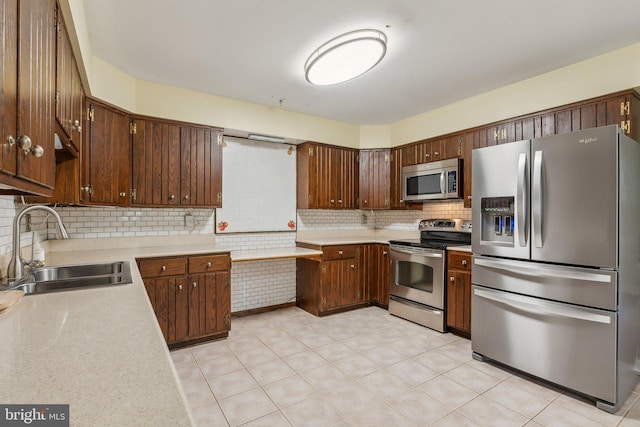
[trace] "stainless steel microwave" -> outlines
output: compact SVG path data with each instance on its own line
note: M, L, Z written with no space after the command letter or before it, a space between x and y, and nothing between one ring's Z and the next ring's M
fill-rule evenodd
M462 198L462 162L459 158L451 159L403 167L402 169L403 189L403 201L414 201L458 198Z

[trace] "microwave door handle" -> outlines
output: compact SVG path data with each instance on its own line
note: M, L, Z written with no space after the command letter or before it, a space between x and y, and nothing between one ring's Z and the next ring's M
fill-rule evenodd
M517 178L517 192L516 203L517 223L519 244L522 248L527 246L528 216L527 196L528 194L528 182L527 153L521 153L519 156Z
M441 194L446 197L447 193L445 185L445 176L446 172L443 170L440 174L440 186Z
M535 247L539 248L543 248L542 229L543 225L542 216L543 190L542 192L542 176L543 158L542 151L537 151L534 153L533 166L532 201L532 214L533 224L532 231Z

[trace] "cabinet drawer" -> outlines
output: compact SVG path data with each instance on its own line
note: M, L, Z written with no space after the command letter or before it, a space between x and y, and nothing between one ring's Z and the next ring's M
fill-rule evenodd
M323 260L338 259L356 258L356 246L327 246L323 248Z
M215 271L228 270L230 267L230 257L227 255L205 255L203 256L193 256L189 257L188 264L189 273L203 273Z
M186 271L187 260L186 257L176 257L172 258L165 258L143 259L139 259L139 265L140 273L143 278L158 277L185 275Z
M455 269L471 271L471 254L464 253L458 252L448 252L448 269Z

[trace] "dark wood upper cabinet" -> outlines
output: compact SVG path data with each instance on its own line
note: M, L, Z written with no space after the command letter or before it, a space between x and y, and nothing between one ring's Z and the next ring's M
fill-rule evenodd
M218 129L210 129L187 127L180 127L180 134L181 141L180 148L180 164L181 176L180 180L181 188L180 205L185 206L222 207L222 131Z
M3 188L0 193L5 194L30 194L51 196L55 178L54 130L55 64L55 0L29 1L3 0L0 6L0 11L2 22L0 47L2 51L2 146L0 164L0 182ZM42 151L33 148L37 146L41 147Z
M84 141L82 152L81 184L80 199L81 203L88 204L119 206L127 206L129 199L129 179L131 170L130 122L128 113L90 98L86 98L87 113L83 127Z
M359 207L359 154L358 150L357 150L309 142L299 145L297 152L297 208L302 209L351 209Z
M131 204L137 206L177 207L181 206L198 207L220 207L222 199L222 131L217 128L192 127L176 122L135 117L132 123L132 191Z
M66 26L59 10L57 16L56 67L56 91L55 100L56 104L55 113L56 119L62 131L59 136L72 155L77 156L81 146L82 114L84 98L84 92L76 62L71 46Z
M359 183L360 183L359 196L361 209L389 209L390 205L390 169L391 165L390 150L361 150L359 162L360 166Z

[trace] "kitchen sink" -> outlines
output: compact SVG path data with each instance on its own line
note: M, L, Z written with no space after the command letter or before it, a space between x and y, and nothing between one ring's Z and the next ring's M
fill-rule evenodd
M132 283L130 268L129 263L125 261L118 261L109 263L87 264L58 266L41 268L32 270L30 275L22 283L12 286L12 289L21 289L27 294L36 294L95 287L129 284Z

